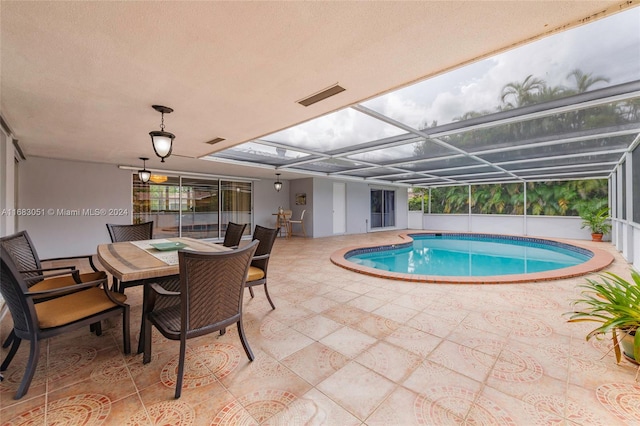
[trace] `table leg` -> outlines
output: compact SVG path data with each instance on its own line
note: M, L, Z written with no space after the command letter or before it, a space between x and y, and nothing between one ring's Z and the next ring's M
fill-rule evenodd
M142 315L139 335L138 348L137 354L144 352L144 340L143 342L145 320L146 314L149 308L149 294L148 285L143 284L143 294Z

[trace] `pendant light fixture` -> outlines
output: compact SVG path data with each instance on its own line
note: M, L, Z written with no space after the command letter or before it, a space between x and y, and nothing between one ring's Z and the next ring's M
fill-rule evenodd
M146 161L149 159L145 157L139 157L140 160L143 160L143 168L142 170L138 170L138 176L139 180L143 183L147 183L149 181L151 176L151 172L146 169Z
M149 134L152 140L153 148L157 156L161 158L161 162L165 161L164 159L171 155L172 147L172 143L175 137L174 134L164 131L164 114L173 112L173 109L165 106L155 105L151 105L154 109L162 114L160 131L151 131Z
M274 187L277 192L279 192L282 188L282 183L279 179L280 173L276 173L277 179L275 183L274 182Z

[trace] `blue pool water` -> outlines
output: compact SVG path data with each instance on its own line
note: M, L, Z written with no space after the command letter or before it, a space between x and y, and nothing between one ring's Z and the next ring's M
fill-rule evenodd
M361 265L388 271L422 275L457 276L488 276L533 273L563 268L580 264L591 258L593 254L588 250L566 244L532 238L489 235L457 234L416 234L410 236L414 239L413 243L353 250L344 256L347 260Z

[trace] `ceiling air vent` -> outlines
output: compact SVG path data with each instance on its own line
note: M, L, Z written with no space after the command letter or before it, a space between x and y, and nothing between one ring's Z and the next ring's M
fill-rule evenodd
M208 144L212 145L220 142L225 140L225 138L218 137L206 142Z
M339 93L345 91L345 89L337 84L310 96L304 99L298 101L298 103L306 107L330 97Z

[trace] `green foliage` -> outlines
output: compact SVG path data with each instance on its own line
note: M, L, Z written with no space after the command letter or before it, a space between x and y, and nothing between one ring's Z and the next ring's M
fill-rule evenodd
M620 362L620 354L617 342L616 330L621 330L626 333L635 332L640 325L640 275L635 271L631 271L632 281L628 281L613 273L607 273L600 275L601 281L589 279L579 287L584 289L581 293L581 297L573 301L571 305L578 309L565 314L570 315L569 322L580 322L584 321L595 322L600 324L586 335L586 340L612 332L617 361ZM634 340L634 358L640 361L640 332L636 332Z
M421 211L423 206L422 201L423 197L421 194L420 196L416 196L409 198L408 203L409 211ZM424 197L424 200L425 210L428 210L428 197Z
M462 214L468 214L468 186L456 186L432 188L431 193L431 213L437 213Z
M555 182L533 182L527 183L527 215L578 216L580 212L587 208L595 205L601 207L606 206L608 198L608 184L606 179L598 180L582 180ZM524 214L524 185L518 183L471 185L471 206L473 214L505 214L520 215ZM464 214L468 213L468 186L453 186L432 188L431 213L457 213ZM409 200L410 210L420 210L420 197ZM425 197L425 211L428 211L428 197Z
M606 205L608 198L608 184L606 179L598 180L583 180L543 182L531 182L527 183L527 214L532 215L567 216L578 216L582 210L594 204Z
M524 212L524 200L523 185L518 183L509 184L471 185L471 205L473 214L503 214L522 215Z

